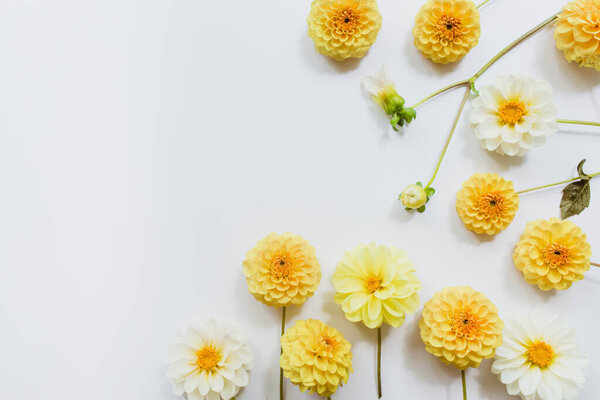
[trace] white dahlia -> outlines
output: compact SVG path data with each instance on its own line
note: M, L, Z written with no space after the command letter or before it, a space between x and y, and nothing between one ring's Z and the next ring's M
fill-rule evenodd
M579 351L575 336L574 329L566 323L564 319L558 316L537 312L517 320L510 321L503 332L504 342L496 351L495 360L492 366L492 372L498 375L501 382L505 384L510 395L518 395L525 400L568 400L575 399L578 390L585 381L583 370L587 363L587 358Z
M481 87L479 96L472 101L473 108L470 115L470 120L475 135L480 141L483 147L490 151L495 151L503 155L516 156L523 156L530 148L541 146L545 141L547 136L554 134L558 129L556 105L552 101L552 88L547 81L524 76L510 75L497 77L495 84Z
M245 337L237 327L210 319L199 323L190 324L182 331L175 334L166 359L170 365L167 372L167 378L172 384L174 395L185 395L188 400L229 400L236 396L240 388L246 386L249 381L249 372L252 367L253 355L246 343Z

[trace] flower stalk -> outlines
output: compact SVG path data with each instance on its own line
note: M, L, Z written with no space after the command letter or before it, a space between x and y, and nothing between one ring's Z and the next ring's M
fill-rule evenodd
M579 180L582 178L578 176L578 177L573 178L562 181L536 187L519 191L517 193L518 195L546 188L560 185L568 183ZM600 175L600 171L595 173L587 175L591 178L590 179L596 176Z
M582 125L593 126L600 126L600 122L587 121L575 120L557 119L556 121L557 123L568 124Z
M590 264L593 266L598 267L600 268L600 263L591 262Z
M283 375L283 370L280 366L279 388L280 394L280 400L284 400L283 387L283 381L284 373ZM281 335L279 336L283 336L285 332L286 312L286 307L282 307L282 314L281 331ZM283 348L281 348L280 353L281 355L283 352Z
M377 376L378 394L378 398L382 397L381 373L381 325L377 330L377 336L378 340L377 349Z
M462 389L463 391L463 400L467 400L467 394L465 370L461 370Z

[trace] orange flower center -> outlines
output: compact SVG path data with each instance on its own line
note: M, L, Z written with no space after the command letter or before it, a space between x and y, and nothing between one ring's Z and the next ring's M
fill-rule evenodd
M480 325L478 320L469 310L458 312L454 315L452 325L452 331L455 332L458 337L471 337L477 334L480 329Z
M338 343L335 339L330 336L326 334L322 334L319 339L321 345L325 347L326 349L330 350Z
M331 20L333 25L333 29L340 33L352 34L360 18L360 17L354 10L349 8L338 10L332 15Z
M435 33L439 35L440 37L449 41L453 41L454 39L459 37L463 34L461 26L461 21L459 18L449 15L445 14L440 17L434 29Z
M293 265L288 255L280 255L273 258L271 265L271 272L275 277L282 278L289 277L293 270Z
M532 363L542 368L547 367L553 361L554 357L554 352L553 348L549 345L542 341L538 341L531 345L527 350L528 360Z
M206 371L215 371L218 365L221 360L221 354L217 350L210 346L205 346L196 353L196 364L199 369Z
M370 277L366 280L365 284L366 290L371 294L376 292L381 286L381 279L374 277Z
M567 264L570 262L570 254L569 250L564 245L556 243L551 244L547 245L543 252L544 260L545 263L552 268L557 268Z
M479 211L487 217L496 217L504 213L506 206L506 199L501 193L497 192L489 192L480 196L478 200L478 205Z
M525 105L521 102L513 101L508 101L499 106L498 115L504 124L513 125L513 126L521 120L524 115L526 115L526 109Z

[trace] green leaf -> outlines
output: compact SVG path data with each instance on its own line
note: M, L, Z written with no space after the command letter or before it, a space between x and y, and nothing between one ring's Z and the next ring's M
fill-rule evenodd
M589 183L589 179L582 179L566 186L563 190L563 194L560 205L562 219L566 219L574 215L580 214L585 208L589 207L591 195L591 191Z
M433 196L435 192L435 189L431 187L427 187L426 189L425 187L425 192L428 198Z
M426 209L425 205L424 205L420 207L416 210L420 213L424 213Z
M418 181L420 182L416 182L416 185L422 187L423 187L423 186L422 182Z
M591 178L592 177L588 175L583 172L583 166L586 161L586 159L584 159L578 164L577 169L580 179L585 180L590 180Z

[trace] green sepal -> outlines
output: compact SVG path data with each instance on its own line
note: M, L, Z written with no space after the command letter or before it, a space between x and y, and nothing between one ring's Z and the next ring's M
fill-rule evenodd
M423 186L422 182L418 181L417 183L416 181L416 185L422 187L423 187Z
M427 187L426 189L425 187L425 192L428 198L432 197L435 193L435 189L431 187Z
M416 210L420 213L424 213L426 209L426 206L424 205L420 207Z

